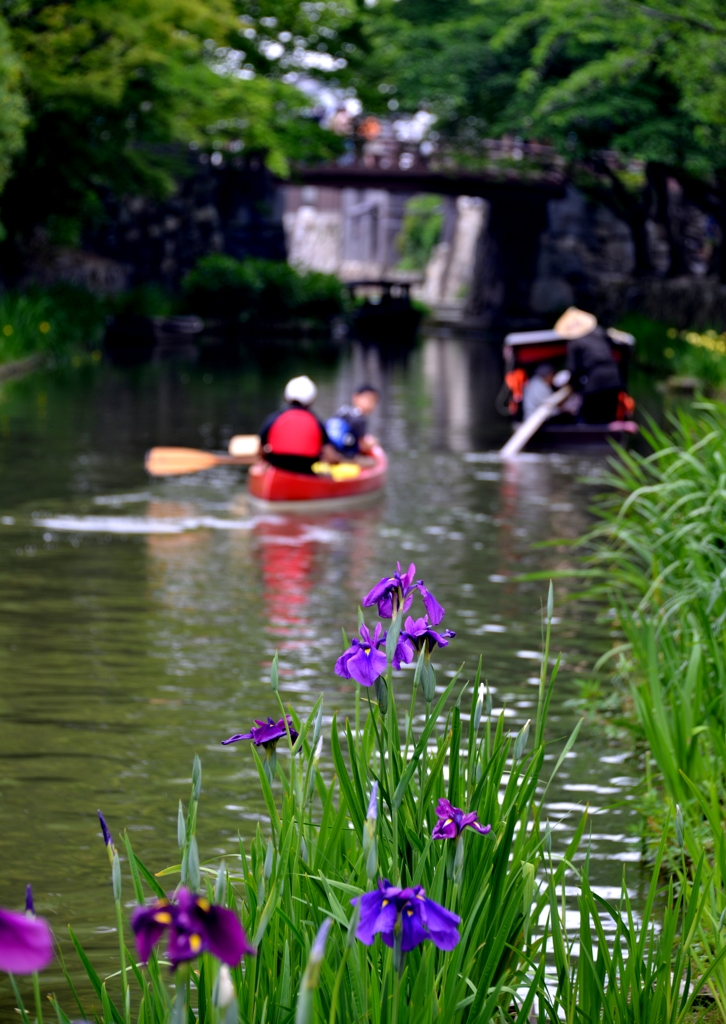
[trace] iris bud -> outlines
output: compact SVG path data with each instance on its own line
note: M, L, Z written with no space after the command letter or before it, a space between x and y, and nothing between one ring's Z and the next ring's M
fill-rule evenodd
M315 745L313 755L313 765L317 767L322 753L323 743L323 738L319 737Z
M376 679L375 686L375 693L381 715L385 716L388 709L388 692L386 680L381 676Z
M215 884L215 891L214 900L215 904L223 906L226 904L227 886L227 876L225 864L224 863L220 865Z
M97 812L102 831L103 838L110 864L113 864L113 859L115 852L115 848L111 834L101 810Z
M274 850L272 840L268 839L266 854L264 864L263 873L265 881L268 883L272 875Z
M426 702L430 704L433 700L435 695L436 678L434 669L428 656L424 661L421 672L421 682L422 688Z
M183 850L186 844L186 826L183 808L181 800L179 802L177 826L177 836L179 848Z
M398 614L395 613L390 627L387 632L386 641L386 655L389 665L392 663L398 643L402 627L403 619L403 611Z
M198 849L196 837L192 836L190 839L187 850L187 874L189 886L194 893L199 892L200 888L200 866Z
M114 853L112 867L112 879L114 899L118 901L121 899L121 873L119 857L117 853Z
M201 790L202 774L202 770L201 761L197 753L195 755L193 765L192 775L193 797L195 801L199 800Z
M373 837L370 843L366 861L366 872L367 876L371 881L377 878L378 871L377 868L377 845L375 837Z
M547 623L551 624L553 613L553 585L551 581L550 581L548 593L547 610Z
M327 938L332 922L332 918L327 918L321 926L313 942L310 954L300 987L298 997L295 1020L296 1024L312 1024L314 1019L313 1008L313 998L314 992L318 985L320 974L320 968L324 955Z
M323 706L321 701L315 721L313 733L312 744L313 750L317 745L321 732L323 712Z
M682 849L684 845L684 821L680 805L676 805L675 827L677 844Z
M213 989L212 1000L214 1006L218 1008L224 1008L230 1005L235 998L235 990L228 964L222 963L219 970Z
M516 761L520 759L526 746L530 725L530 720L527 721L520 731L516 739L513 752L513 759Z
M484 684L480 684L479 686L472 724L473 733L477 733L480 725L482 714L484 701L485 689Z
M301 836L300 843L300 858L306 863L308 859L308 855L307 846L305 840L303 836Z
M378 814L378 782L374 781L372 786L367 813L367 819L373 821L377 820Z
M453 879L456 884L460 884L462 878L464 863L464 846L463 835L460 835L456 842L455 854L453 868Z

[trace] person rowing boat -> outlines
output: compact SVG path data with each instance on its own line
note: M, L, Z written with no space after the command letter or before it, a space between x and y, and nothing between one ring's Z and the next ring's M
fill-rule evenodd
M600 326L594 315L571 306L555 323L554 330L567 341L566 369L570 372L570 383L575 393L582 396L582 403L579 413L580 421L587 424L599 424L614 421L617 417L619 397L623 385L619 368L615 360L611 343L605 330Z
M260 453L262 458L272 466L292 472L311 474L315 464L320 462L333 463L340 461L340 455L331 443L324 424L310 408L317 397L317 387L308 376L304 375L292 379L287 383L284 394L286 405L269 416L264 422L260 430Z
M373 385L365 383L359 386L353 393L350 404L341 406L333 417L326 421L326 429L331 443L344 458L349 459L361 454L369 456L378 440L368 433L367 419L375 410L378 404L379 392Z

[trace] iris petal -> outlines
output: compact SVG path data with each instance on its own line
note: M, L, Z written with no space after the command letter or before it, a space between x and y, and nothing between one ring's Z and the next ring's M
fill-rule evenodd
M0 910L0 970L15 974L26 974L42 970L53 960L53 941L49 926L44 919L4 910Z
M418 910L418 905L416 908L408 907L404 908L402 914L402 937L401 948L403 952L409 951L430 937L426 931L421 920Z
M232 967L237 966L245 955L254 955L255 949L248 941L244 931L236 914L231 910L216 906L211 906L208 912L204 915L205 921L206 938L209 950L222 961Z

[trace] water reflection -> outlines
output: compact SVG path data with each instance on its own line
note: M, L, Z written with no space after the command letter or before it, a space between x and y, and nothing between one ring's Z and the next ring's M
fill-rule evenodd
M205 857L234 856L238 833L248 836L266 815L250 754L243 746L222 748L219 739L247 728L252 718L275 713L268 671L275 649L280 651L281 694L304 713L323 691L328 724L333 711L351 712L354 688L331 671L341 648L340 628L355 632L360 596L398 560L415 564L447 610L446 625L458 631L456 641L438 655L440 682L463 662L470 677L482 651L485 675L512 731L518 730L536 706L544 585L514 582L514 573L567 568L574 560L570 548L533 548L538 541L577 536L586 526L590 489L580 479L602 465L588 458L532 456L503 467L490 453L507 427L490 414L498 385L498 351L479 342L433 337L405 363L387 363L374 349L353 348L333 367L282 359L264 375L256 364L205 375L190 366L169 364L125 372L103 366L73 375L39 374L1 389L0 404L7 430L0 439L0 748L3 801L0 805L1 906L19 905L26 881L33 880L39 912L49 914L61 939L70 920L103 966L110 965L114 942L105 853L97 836L96 808L101 806L116 832L127 823L139 853L157 871L174 859L177 801L186 798L193 752L203 754L204 781L199 843ZM228 469L177 481L148 481L142 470L143 452L154 442L222 445L231 433L253 431L279 400L285 379L301 369L312 373L320 387L319 412L329 416L363 378L381 388L382 402L371 426L390 452L390 481L381 503L364 510L326 515L259 515L249 508L240 474ZM587 726L547 798L546 813L564 844L587 804L592 810L593 883L619 887L621 862L638 858L629 830L628 798L638 774L626 750ZM564 603L572 585L558 581L555 649L564 655L550 720L551 764L577 721L578 679L614 640L591 606ZM397 678L402 699L410 685L410 672Z

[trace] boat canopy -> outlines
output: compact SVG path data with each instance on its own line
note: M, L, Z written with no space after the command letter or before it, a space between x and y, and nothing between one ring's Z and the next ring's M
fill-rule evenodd
M516 332L507 334L504 339L504 344L513 347L529 345L560 343L566 343L565 339L554 329L534 331ZM614 344L631 348L635 346L635 339L633 335L615 328L608 328L607 333L610 339Z

